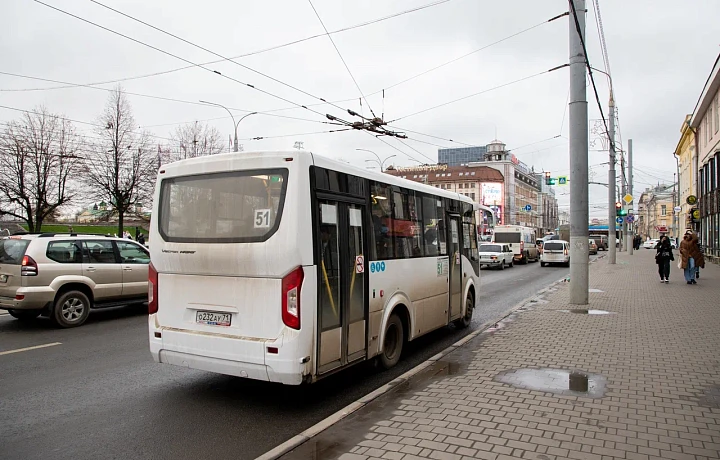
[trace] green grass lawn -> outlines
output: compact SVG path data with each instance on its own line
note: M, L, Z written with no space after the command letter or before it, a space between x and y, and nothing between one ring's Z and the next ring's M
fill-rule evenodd
M99 234L116 234L118 230L118 225L84 225L74 224L72 227L74 233ZM65 233L69 232L69 225L62 225L50 224L42 226L41 232L46 233ZM125 230L129 232L134 239L135 237L135 227L125 226ZM144 229L140 229L146 236L146 240L148 235L148 231ZM27 225L22 226L27 230Z

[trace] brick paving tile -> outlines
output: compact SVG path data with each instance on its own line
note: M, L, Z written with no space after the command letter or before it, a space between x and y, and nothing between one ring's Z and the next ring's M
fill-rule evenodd
M479 335L442 360L460 363L460 371L451 375L422 373L401 392L392 391L317 436L340 444L322 459L364 460L376 457L390 460L437 459L479 459L524 458L544 460L559 458L599 460L614 458L631 460L720 458L720 355L720 267L708 263L696 285L686 286L680 270L672 266L670 284L659 284L652 251L640 250L632 256L619 252L617 265L610 266L605 259L590 266L590 287L601 291L591 293L588 308L569 305L569 284L560 283L503 322L500 327ZM547 388L515 387L497 380L498 374L520 369L542 369L546 368L597 374L604 380L594 384L597 395L568 392L554 393ZM284 456L284 460L311 458L303 444ZM611 312L603 315L569 313L560 311L586 308ZM359 439L345 439L350 432ZM538 377L534 383L550 383ZM369 410L379 405L385 410Z

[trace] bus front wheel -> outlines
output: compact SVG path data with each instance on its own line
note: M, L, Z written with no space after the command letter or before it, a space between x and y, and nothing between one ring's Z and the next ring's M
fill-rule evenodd
M404 342L404 331L402 323L400 319L396 314L392 314L389 319L386 327L383 344L383 348L379 358L379 363L383 369L389 369L395 366L400 359Z

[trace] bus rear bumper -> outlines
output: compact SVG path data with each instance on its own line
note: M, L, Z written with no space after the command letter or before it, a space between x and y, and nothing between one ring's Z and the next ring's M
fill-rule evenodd
M301 363L301 359L288 356L292 347L283 348L273 341L212 337L190 331L168 330L154 325L154 319L150 319L150 352L155 362L239 377L298 386L306 380L305 375L310 373L310 363ZM267 346L277 348L278 353L268 354Z

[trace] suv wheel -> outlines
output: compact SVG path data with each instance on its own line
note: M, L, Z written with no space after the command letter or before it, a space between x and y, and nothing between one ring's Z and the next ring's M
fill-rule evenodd
M25 321L30 320L37 318L40 314L42 310L11 310L13 309L7 311L11 316L17 319Z
M57 325L63 328L77 327L84 323L89 315L90 305L90 300L82 291L69 291L57 296L50 315L51 320Z

